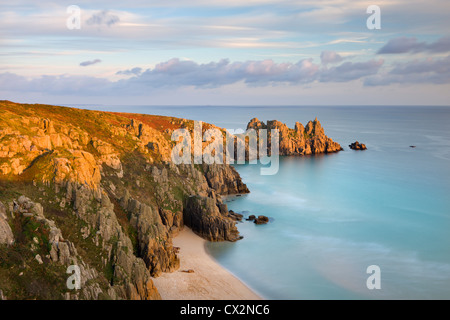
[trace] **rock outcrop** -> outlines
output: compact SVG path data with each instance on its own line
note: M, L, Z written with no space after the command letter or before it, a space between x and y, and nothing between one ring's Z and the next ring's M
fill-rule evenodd
M265 216L261 215L259 215L254 221L255 224L267 224L269 222L269 218Z
M218 164L206 165L208 164L203 164L203 171L207 180L209 186L217 192L218 194L223 195L249 193L247 186L243 182L236 170L232 167L228 165Z
M11 203L10 207L15 220L20 220L24 217L29 219L28 223L32 222L38 226L34 231L35 232L31 246L31 251L37 252L41 250L47 254L43 257L39 254L35 254L35 258L39 264L43 264L44 257L46 263L52 262L58 264L68 267L70 265L76 265L80 271L80 285L82 290L73 294L66 292L65 298L85 299L92 300L98 299L102 291L99 284L96 280L99 275L95 269L86 264L78 253L74 243L64 238L62 232L56 225L54 221L45 217L42 205L34 202L22 195Z
M269 222L269 218L263 215L259 215L257 218L255 215L249 215L249 217L245 220L249 221L253 221L253 222L258 225L263 224L267 224Z
M8 222L8 218L6 210L6 208L1 201L0 204L0 244L12 245L14 242L14 236L10 226Z
M279 132L279 155L305 155L337 152L342 150L341 145L325 135L324 130L317 118L313 121L309 121L305 127L300 123L296 121L294 129L288 128L286 124L276 120L271 121L267 121L267 124L253 117L247 125L247 130L252 129L266 129L268 134L267 145L267 154L270 154L270 144L271 130L276 128Z
M227 216L227 212L220 211L220 208L214 198L197 196L192 196L186 199L186 204L183 215L185 224L191 227L194 232L210 241L235 241L240 239L239 233L233 219ZM227 209L223 207L223 211Z
M352 143L349 145L350 149L355 150L366 150L367 148L365 144L362 144L357 141L353 142L355 143Z
M138 238L139 256L143 258L152 276L158 276L163 272L171 272L179 268L180 262L172 245L171 236L167 229L162 222L161 218L157 209L129 197L128 193L120 200L124 208L130 215L130 224L137 232Z
M114 211L114 206L109 197L102 189L100 192L90 189L87 185L71 184L68 185L67 193L68 201L73 204L74 211L78 218L84 221L87 225L91 232L95 231L94 242L105 251L105 265L109 263L113 271L112 289L108 292L111 297L137 300L160 299L159 294L155 288L151 279L151 274L144 261L133 254L133 245L129 237L124 233L123 228L118 221Z

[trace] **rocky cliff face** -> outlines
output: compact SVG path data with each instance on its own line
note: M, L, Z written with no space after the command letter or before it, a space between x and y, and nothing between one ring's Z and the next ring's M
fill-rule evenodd
M14 236L10 226L8 222L8 218L6 209L4 205L0 201L0 244L11 245L14 243Z
M209 165L203 164L202 168L209 186L219 194L222 195L238 194L243 193L250 193L247 187L242 181L239 175L236 170L232 167L227 165L215 164Z
M234 222L236 221L228 217L228 211L225 205L213 197L192 196L186 199L186 205L184 209L184 220L187 226L191 226L192 230L203 237L210 241L235 241L240 239L239 233Z
M317 118L313 121L309 121L305 128L300 122L296 122L294 129L288 128L286 124L276 120L271 121L267 121L267 124L255 118L247 124L247 129L267 129L269 137L268 140L268 154L270 154L270 130L275 129L279 130L279 155L305 155L337 152L342 150L341 146L325 135L324 130Z
M212 241L235 240L239 237L234 221L228 217L228 210L220 198L220 194L232 194L249 192L235 169L227 165L175 165L170 162L171 150L174 144L169 138L174 129L194 127L192 121L167 117L108 113L42 105L24 105L0 101L0 288L4 297L11 299L33 298L98 299L160 299L152 280L163 272L171 272L179 268L179 260L171 239L185 224L202 236ZM69 290L65 285L67 277L66 268L73 264L81 266L82 290ZM20 287L26 277L36 286ZM18 258L21 264L16 273L11 274L11 267L18 263Z

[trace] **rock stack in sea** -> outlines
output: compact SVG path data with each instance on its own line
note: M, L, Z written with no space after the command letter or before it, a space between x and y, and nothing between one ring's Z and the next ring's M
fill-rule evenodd
M353 142L355 143L352 143L349 145L350 149L355 150L366 150L367 148L365 144L362 144L357 141Z
M330 138L326 136L323 128L320 122L316 119L313 121L309 121L305 128L300 122L296 122L294 129L288 128L287 125L277 120L267 121L267 124L253 117L247 125L247 130L252 129L267 129L268 139L268 154L270 154L270 135L271 129L277 129L279 132L279 155L305 155L337 152L343 150L339 143L335 142Z

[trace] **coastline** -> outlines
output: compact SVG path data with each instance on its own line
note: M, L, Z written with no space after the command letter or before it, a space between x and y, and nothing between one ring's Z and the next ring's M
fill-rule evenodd
M180 248L179 254L180 258L180 268L176 271L172 273L165 273L153 280L163 300L262 300L263 298L256 293L235 276L215 261L207 252L205 246L206 240L200 237L187 227L185 227L173 240L174 246ZM187 270L193 270L193 273L183 272Z

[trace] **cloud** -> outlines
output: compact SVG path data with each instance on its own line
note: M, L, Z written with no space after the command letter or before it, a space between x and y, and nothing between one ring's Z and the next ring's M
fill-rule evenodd
M428 58L424 60L415 60L410 62L404 63L399 63L392 69L391 74L409 75L411 74L422 73L450 74L450 56L439 59Z
M83 67L92 65L100 63L102 61L99 59L94 59L96 60L89 61L85 61L80 63L80 66L84 66Z
M94 13L91 17L86 20L87 25L105 25L109 27L119 22L120 18L116 15L112 14L107 10L103 10L103 11L96 13Z
M212 88L235 83L242 81L250 86L264 86L285 83L295 84L296 83L308 83L314 81L319 70L319 65L313 63L311 59L307 59L301 60L296 63L276 63L271 60L250 61L242 62L231 62L227 59L223 59L217 62L212 62L200 64L193 61L182 61L176 58L168 61L157 64L154 69L148 69L139 76L132 79L130 79L130 83L153 87L169 87L192 86L200 88Z
M322 51L320 58L321 58L321 63L324 65L332 63L337 63L341 62L344 58L337 53L333 51Z
M415 60L403 63L397 63L390 71L371 77L366 78L364 81L364 85L369 86L386 86L394 83L405 84L418 83L423 84L427 83L440 84L450 83L450 55L446 57L434 59L433 58L429 58L421 60Z
M51 76L45 75L35 78L28 78L11 73L0 73L0 88L4 91L24 91L57 94L117 95L128 94L141 94L150 90L189 88L211 89L233 84L242 84L248 87L285 86L308 84L316 82L348 82L376 74L383 63L382 59L355 63L349 62L330 68L314 63L312 58L299 60L295 63L276 63L271 59L239 62L231 62L227 59L223 59L216 62L202 63L174 58L158 64L153 68L144 71L139 67L118 71L117 75L133 75L133 77L116 81L89 76L62 75L58 76ZM84 65L90 65L97 60L84 62Z
M448 37L443 37L436 41L437 42L432 43L427 46L429 51L436 53L439 53L450 52L450 36L446 36Z
M7 92L36 92L42 94L65 95L95 95L103 93L113 92L113 83L106 79L88 76L64 75L59 75L55 76L45 75L30 79L26 77L7 72L7 73L0 73L0 90Z
M377 74L379 70L382 66L384 62L383 58L378 60L372 60L365 62L356 62L358 63L348 62L344 63L336 67L333 67L329 69L325 69L321 72L320 79L321 82L346 82L362 78L371 75Z
M425 42L418 42L417 38L413 37L399 37L391 40L376 53L381 54L390 54L413 53L425 52L436 53L444 53L450 51L450 38L448 35L447 37L443 37L434 42L428 44Z
M131 69L125 70L124 70L116 72L116 75L140 75L142 72L142 68L138 67L136 67Z
M218 62L200 64L193 61L181 61L176 58L156 65L154 69L148 69L136 77L129 79L128 85L134 85L158 88L163 87L172 87L193 86L199 88L212 88L235 83L242 82L252 87L259 86L292 85L312 83L316 81L325 82L348 82L376 74L385 62L381 59L355 63L347 62L333 68L322 67L311 59L303 59L295 63L277 63L270 59L257 61L231 62L227 59L223 59Z

